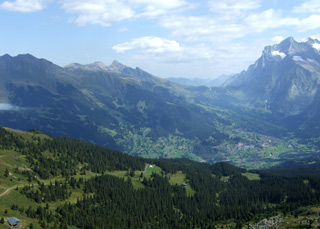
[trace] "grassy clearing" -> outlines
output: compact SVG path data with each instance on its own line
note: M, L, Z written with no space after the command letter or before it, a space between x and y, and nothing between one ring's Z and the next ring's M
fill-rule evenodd
M26 216L25 212L21 212L18 210L11 210L12 203L13 204L18 204L19 208L23 206L25 211L29 206L35 208L38 206L35 202L29 199L24 195L14 189L4 196L0 198L0 218L2 218L7 219L11 217L15 217L21 220L21 227L19 228L25 228L31 224L29 223L34 223L32 224L36 225L38 224L38 220L29 218ZM5 224L0 226L0 228L11 228L6 222ZM7 214L4 214L5 210L7 210Z
M223 176L219 179L224 182L228 182L230 178L230 176Z
M163 170L159 167L154 165L147 164L146 167L145 172L144 170L144 174L148 179L152 174L153 173L160 174L162 171Z
M172 185L186 185L185 187L187 195L189 196L193 196L195 193L195 192L191 187L189 184L187 179L186 178L186 174L182 173L182 171L178 171L177 173L173 174L168 174L169 178L169 183Z
M142 175L140 174L144 172L142 171L134 171L134 176L130 176L128 171L123 171L117 170L119 171L111 171L113 172L107 171L106 174L107 174L121 178L127 180L129 176L130 177L132 182L133 187L136 189L140 189L145 187L142 183L141 184L142 180L140 176Z
M250 173L249 172L245 173L242 173L242 175L246 177L250 180L260 180L261 179L259 174L254 173Z
M169 174L170 180L169 179L170 184L175 185L175 184L180 185L184 184L186 183L185 179L186 175L181 172L183 171L178 171L177 173L173 174Z
M0 171L3 172L7 167L9 170L17 167L26 167L27 163L28 164L25 160L25 156L12 150L0 150Z

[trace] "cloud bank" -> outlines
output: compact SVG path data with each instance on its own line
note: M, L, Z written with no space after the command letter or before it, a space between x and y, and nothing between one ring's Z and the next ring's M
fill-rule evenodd
M0 103L0 111L7 111L14 110L18 110L18 107L12 105L7 103Z
M15 1L4 1L4 2L0 4L0 9L10 11L14 11L18 12L29 13L43 10L45 8L48 1L46 0L17 0Z

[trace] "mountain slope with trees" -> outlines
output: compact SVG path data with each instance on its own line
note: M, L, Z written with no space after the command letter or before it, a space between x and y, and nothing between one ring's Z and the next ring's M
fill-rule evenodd
M0 217L4 218L14 216L19 218L26 227L31 224L49 228L66 228L73 225L82 228L151 228L210 228L220 225L238 226L255 223L267 217L277 216L289 221L295 216L298 221L306 210L319 205L320 197L319 189L320 181L320 170L296 170L295 174L276 170L262 171L248 171L223 162L211 165L183 159L146 159L134 157L73 139L63 138L51 138L37 131L23 132L0 128L0 155L2 159L0 165L1 176L0 191L11 190L0 197ZM157 168L156 172L148 174L147 170ZM176 182L179 175L181 182ZM187 187L194 191L188 192Z
M107 66L100 62L87 65L71 64L65 67L60 67L44 59L39 59L28 54L14 57L7 55L0 57L0 125L23 130L34 128L39 129L53 136L69 136L134 155L149 158L185 158L213 163L220 161L228 161L236 165L249 168L266 168L302 156L313 156L318 154L319 137L318 126L319 110L318 97L319 61L320 57L318 49L319 41L311 39L305 42L297 42L291 37L278 44L266 47L261 57L247 70L231 78L224 88L183 86L152 75L139 68L131 68L116 61Z

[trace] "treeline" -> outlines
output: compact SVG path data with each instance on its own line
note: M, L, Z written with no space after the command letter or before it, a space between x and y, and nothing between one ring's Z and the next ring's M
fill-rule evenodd
M3 128L0 128L0 149L13 149L26 155L27 160L30 162L30 167L40 178L47 179L51 177L61 176L66 177L75 175L79 169L83 171L84 174L86 169L87 170L98 173L104 173L105 171L122 170L144 170L145 166L145 160L141 158L131 156L120 152L107 149L93 144L87 143L74 139L64 137L58 138L42 138L36 135L32 135L32 140L27 140L19 135L15 135L7 131ZM34 129L31 133L35 133Z
M56 180L53 184L51 181L49 185L45 185L44 183L39 183L40 188L35 188L33 185L25 186L20 190L21 193L25 195L29 198L34 200L38 203L40 204L44 202L51 202L60 200L65 200L69 198L71 196L72 192L68 187L68 183L67 181L63 182L60 181L60 182ZM78 187L80 187L81 181L84 181L82 179L78 181Z

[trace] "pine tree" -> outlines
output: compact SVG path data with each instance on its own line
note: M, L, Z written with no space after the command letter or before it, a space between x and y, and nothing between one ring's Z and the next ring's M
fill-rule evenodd
M6 178L7 177L8 177L10 173L7 167L4 174Z

